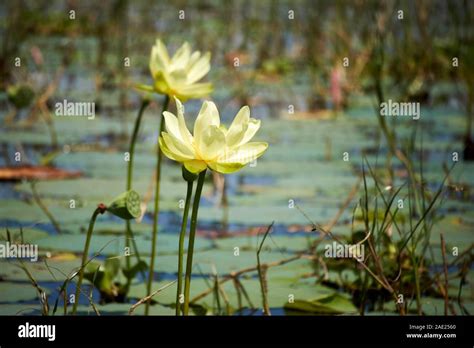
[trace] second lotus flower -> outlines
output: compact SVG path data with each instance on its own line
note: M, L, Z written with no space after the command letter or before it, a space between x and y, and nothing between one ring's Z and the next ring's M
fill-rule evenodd
M169 56L167 48L162 41L158 39L152 49L149 63L150 71L154 81L154 86L138 85L137 88L150 92L155 92L170 96L174 96L184 101L191 98L199 98L204 97L211 93L213 88L211 83L198 82L210 71L210 53L208 52L203 55L199 51L191 52L190 45L186 42L180 47L172 57Z
M184 117L184 107L176 98L177 116L169 112L164 112L166 132L162 132L159 141L160 147L165 155L171 159L183 163L187 170L193 173L198 173L203 171L208 167L213 170L225 174L233 173L259 157L266 151L268 144L264 142L249 142L260 128L260 121L250 117L250 111L248 106L242 107L235 117L233 122L228 129L220 123L220 117L216 105L212 102L204 102L194 124L194 137L190 132L186 125Z

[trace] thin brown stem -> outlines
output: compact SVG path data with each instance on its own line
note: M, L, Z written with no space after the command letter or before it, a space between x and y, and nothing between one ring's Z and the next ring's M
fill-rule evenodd
M440 233L441 248L443 261L444 279L445 277L444 290L444 302L445 304L444 309L444 313L447 317L448 313L449 302L448 291L448 284L449 286L448 279L448 268L446 254L446 246L444 238L443 233Z

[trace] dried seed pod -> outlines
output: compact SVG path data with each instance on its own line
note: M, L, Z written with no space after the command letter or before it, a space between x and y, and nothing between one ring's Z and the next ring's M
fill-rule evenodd
M107 207L107 211L123 219L127 220L134 219L139 217L141 213L140 204L140 197L138 193L133 190L131 190L123 193L116 197L111 204Z
M8 99L16 108L20 109L25 108L31 105L35 96L34 90L28 85L16 85L8 87L7 92Z

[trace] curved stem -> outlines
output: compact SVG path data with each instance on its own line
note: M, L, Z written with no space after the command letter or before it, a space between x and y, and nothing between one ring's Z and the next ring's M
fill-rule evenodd
M43 202L40 197L36 189L36 183L35 181L31 181L30 183L33 196L34 200L49 219L58 234L62 234L61 229L59 224L47 207Z
M135 147L136 142L142 118L144 111L149 104L149 100L143 99L139 111L138 115L136 119L132 136L129 149L129 159L127 169L127 176L126 191L130 190L132 187L133 170L133 166ZM133 233L131 229L130 220L126 220L126 225L125 244L126 248L130 249L130 240L132 240L135 251L138 261L140 261L140 257L136 243L133 237ZM130 258L128 255L126 258L126 268L130 270ZM127 278L127 288L129 287L131 280Z
M73 308L72 315L76 314L80 294L80 290L82 283L84 275L84 270L88 257L90 242L96 219L99 214L103 214L106 208L102 205L99 205L94 211L90 220L89 226L86 238L86 242L84 248L83 254L82 256L81 267L78 274L79 275L78 282L77 282Z
M184 308L184 315L187 316L189 311L189 301L191 280L191 276L193 260L194 243L196 230L198 212L200 200L206 172L204 169L199 175L195 194L193 204L193 208L192 212L190 230L188 246L187 255L187 259L185 279Z
M149 104L149 100L143 99L139 111L137 118L136 118L133 132L130 144L129 151L129 158L127 170L127 187L126 185L127 190L130 190L132 185L133 169L133 164L135 148L136 141L141 123L142 117L146 108Z
M179 248L178 271L178 279L176 299L176 315L178 316L181 310L180 297L182 293L182 281L183 263L184 245L184 241L186 233L186 229L187 225L189 208L192 194L193 185L193 181L187 181L187 191L181 228L179 239Z
M148 297L151 293L151 289L153 280L154 272L154 266L156 247L156 242L158 231L159 209L160 182L161 174L161 166L163 154L158 144L157 156L156 171L156 180L154 202L153 224L152 239L152 244L150 265L148 277L147 290L146 294ZM162 113L160 114L160 130L158 136L160 136L164 129L164 119L162 115L163 112L167 110L170 98L167 94L163 103ZM145 315L149 314L150 301L147 301L145 308Z

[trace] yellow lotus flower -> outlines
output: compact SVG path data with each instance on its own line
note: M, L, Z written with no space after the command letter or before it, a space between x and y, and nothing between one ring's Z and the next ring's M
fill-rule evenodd
M216 105L212 102L207 101L203 103L194 125L194 137L190 132L185 124L183 104L175 97L178 116L166 111L163 114L165 121L166 132L162 132L159 140L160 148L168 158L183 163L187 170L193 173L198 173L203 171L208 167L215 171L226 174L239 170L262 155L269 145L264 142L249 142L256 133L260 127L260 121L250 117L250 111L248 106L242 107L235 117L229 129L220 124L220 117Z
M186 41L176 52L170 59L167 49L159 38L152 48L149 66L154 82L153 86L138 85L137 87L145 91L158 93L176 97L183 101L192 98L200 98L206 96L211 93L213 88L211 83L196 83L201 79L210 71L210 51L202 55L199 51L191 52L190 46Z

